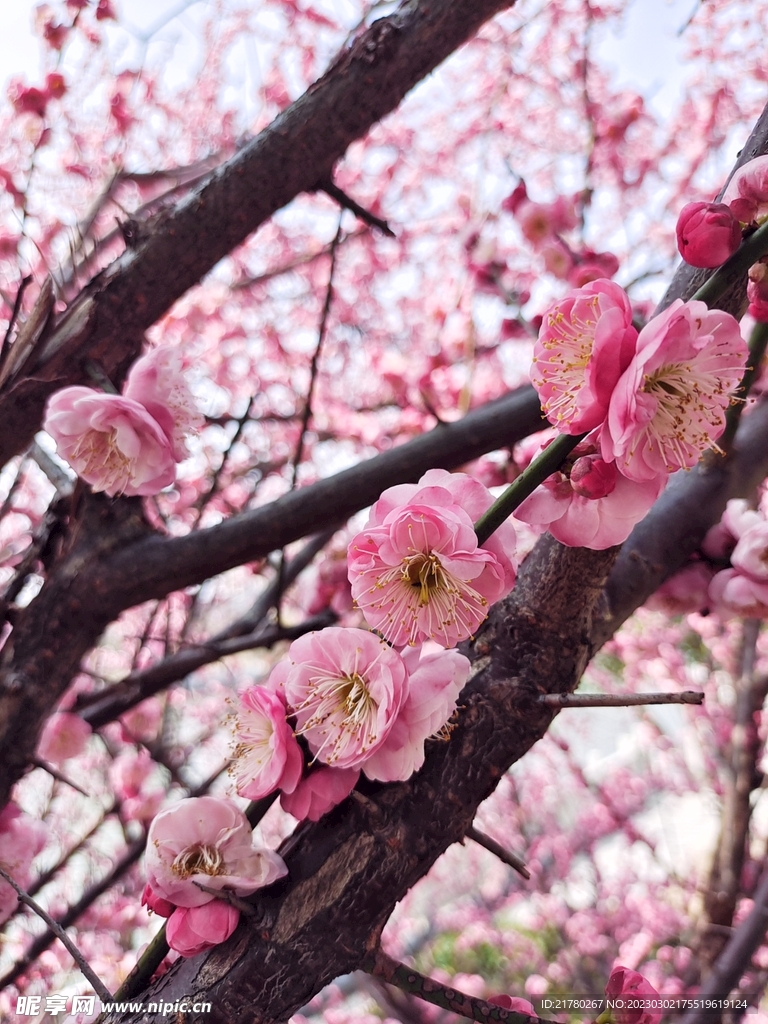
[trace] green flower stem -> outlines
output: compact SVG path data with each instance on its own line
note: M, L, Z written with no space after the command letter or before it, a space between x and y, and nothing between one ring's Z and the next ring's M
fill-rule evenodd
M768 252L768 220L743 242L739 248L692 296L692 300L704 301L709 308L717 307L717 302L739 276L747 272L749 268Z
M747 396L758 375L768 344L768 324L757 322L751 333L748 344L748 364L740 384L734 393L732 402L726 413L726 424L725 429L718 441L719 448L727 451L734 439Z
M379 949L363 969L373 976L381 979L405 992L474 1021L484 1024L488 1021L505 1022L509 1024L531 1024L542 1019L500 1007L478 998L469 996L432 979L395 960Z
M86 372L91 379L106 393L115 395L119 394L118 390L113 383L100 363L88 357L83 365Z
M128 1000L148 986L152 976L170 950L166 940L166 925L164 924L152 939L136 964L112 998L114 1002Z
M502 524L522 502L527 497L549 476L561 466L566 458L587 434L576 435L561 434L546 448L541 452L481 517L474 526L479 545L483 544Z

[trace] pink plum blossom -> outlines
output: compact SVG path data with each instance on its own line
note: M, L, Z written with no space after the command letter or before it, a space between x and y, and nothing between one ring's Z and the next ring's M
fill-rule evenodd
M626 293L618 285L606 280L597 280L567 295L548 309L544 316L538 339L534 347L531 380L541 399L543 409L549 420L565 433L579 434L597 426L605 419L613 389L630 362L638 335L632 324L632 310Z
M622 997L627 1001L640 1002L645 999L650 1004L646 1007L613 1008L612 1013L615 1024L658 1024L662 1016L661 1009L654 1008L654 1001L657 1008L660 1001L659 993L639 972L619 966L613 969L605 989L606 999L618 999Z
M634 481L649 481L661 474L693 466L704 450L713 445L724 429L726 411L732 393L743 375L747 351L738 323L730 314L717 310L710 311L703 302L677 300L645 326L638 336L636 354L618 382L611 398L609 412L601 434L602 454L606 461L615 460L621 472Z
M678 249L685 262L692 266L703 268L712 268L720 266L738 249L742 239L741 226L738 219L725 203L693 202L684 206L680 213L676 228Z
M720 521L708 531L702 544L702 550L710 558L717 560L729 558L737 542L748 530L764 521L762 515L750 506L745 499L730 499L727 504Z
M342 627L330 627L302 636L291 644L287 656L271 673L269 685L278 691L283 690L290 711L296 715L296 732L304 736L311 751L317 760L338 768L357 768L386 738L407 696L408 680L405 664L401 656L374 634L361 629Z
M424 742L439 731L448 721L456 707L456 700L469 675L470 663L466 657L454 650L424 655L422 649L408 649L403 654L410 676L408 697L385 741L363 764L363 772L369 779L387 782L406 780L423 765L425 757Z
M317 821L335 806L348 797L358 781L360 774L360 769L322 767L311 770L291 794L282 792L280 800L283 810L300 820Z
M709 585L713 577L713 571L701 562L691 562L666 580L646 602L646 607L655 610L662 611L669 615L681 615L709 608Z
M580 288L594 281L601 279L614 277L619 268L619 261L613 253L609 252L599 253L587 249L575 254L575 262L567 277L568 284L574 288Z
M741 617L763 619L768 618L768 581L756 580L734 568L729 568L716 573L709 586L709 598L717 613L724 618L736 615Z
M283 696L263 686L254 686L240 693L240 709L237 716L236 729L237 743L234 753L235 762L230 770L236 781L236 788L239 794L252 800L259 799L278 789L291 794L299 782L303 767L303 755L287 719L287 710Z
M230 890L239 895L247 895L285 875L287 870L281 858L275 852L254 847L252 830L244 814L229 800L209 797L183 799L159 814L152 823L148 833L145 863L148 883L157 895L180 907L197 907L212 902L214 895L198 887L197 883L219 890Z
M91 728L80 715L64 711L55 713L48 718L42 731L38 745L37 754L43 761L58 764L81 753L92 733Z
M199 432L204 424L204 419L197 408L183 372L182 359L179 350L170 346L160 346L151 349L134 363L129 372L123 389L125 397L143 405L160 426L172 447L174 457L177 462L185 459L188 453L184 436Z
M587 439L574 450L575 459L547 478L515 511L516 518L533 526L548 530L557 540L566 545L601 550L624 542L635 525L642 519L656 500L667 482L667 474L661 474L649 480L633 481L624 476L614 464L603 461L595 452L594 444Z
M760 582L768 582L768 523L762 518L740 536L731 555L731 562L732 566L753 579Z
M730 181L722 198L722 202L728 205L737 218L744 224L762 220L768 213L768 156L759 156L737 169Z
M349 573L353 596L371 626L381 632L394 646L413 645L430 638L449 648L472 634L486 617L491 604L507 594L515 582L514 554L515 540L512 524L506 523L480 548L472 525L493 502L489 490L466 475L432 469L415 485L400 485L386 490L372 509L366 528L349 543Z
M239 922L240 911L225 901L217 898L202 906L186 907L177 907L168 919L166 927L166 938L170 948L177 951L181 956L192 957L225 941L233 934Z
M43 426L56 442L58 453L96 491L103 491L112 496L119 494L130 496L156 494L175 480L175 465L171 445L158 423L140 403L121 396L96 392L88 387L74 386L57 391L48 401Z
M14 802L9 802L0 813L0 865L16 882L21 888L26 888L29 881L29 870L32 859L42 850L46 838L47 830L42 822L27 815ZM4 880L0 878L0 923L4 922L15 911L18 902L15 890Z

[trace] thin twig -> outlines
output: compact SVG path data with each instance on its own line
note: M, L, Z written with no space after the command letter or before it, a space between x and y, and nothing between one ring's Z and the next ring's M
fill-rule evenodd
M44 771L56 780L68 786L89 799L93 799L93 796L82 788L71 779L43 760L38 758L34 758L31 763L35 767Z
M331 181L320 183L317 190L322 190L342 207L349 210L365 223L378 229L385 235L392 238L397 237L385 219L378 217L363 207Z
M336 612L327 610L295 626L286 627L270 626L244 637L235 636L224 640L206 642L186 648L145 669L135 671L102 692L84 696L76 702L74 708L93 729L99 728L123 714L147 698L156 694L205 665L229 655L257 648L268 648L282 640L293 640L313 630L334 624L337 620Z
M329 250L330 260L329 276L324 303L319 324L317 341L310 365L310 379L304 408L301 420L300 431L293 462L293 469L290 489L294 490L297 484L298 470L303 457L306 434L312 414L312 401L318 373L319 362L326 333L328 319L333 299L333 283L336 265L337 250L341 239L341 220L339 220L337 230Z
M208 504L218 489L219 482L233 448L240 438L246 424L249 420L252 407L256 396L252 395L249 400L245 411L243 415L235 419L237 425L235 432L223 454L220 464L214 472L208 489L197 501L198 513L194 523L193 530L198 527L203 514Z
M542 1020L534 1016L503 1008L444 985L399 962L378 949L362 969L373 976L381 978L399 989L447 1010L483 1024L487 1021L508 1022L512 1024L528 1024Z
M692 691L662 692L631 694L604 694L596 693L574 694L541 694L538 699L540 703L556 708L617 707L662 704L688 704L701 705L704 701L704 693Z
M528 880L531 876L530 872L523 860L513 853L507 850L496 841L479 830L474 826L470 826L465 833L466 837L470 839L493 854Z
M29 906L31 910L45 922L48 927L62 943L73 958L81 972L89 982L102 1002L110 1002L112 998L111 994L91 968L86 960L58 922L53 919L29 894L25 892L5 870L0 865L0 876L16 891L19 901Z
M2 344L0 348L0 366L4 360L10 343L10 339L18 317L25 290L32 281L32 275L27 275L21 279L14 301L8 327L4 336Z

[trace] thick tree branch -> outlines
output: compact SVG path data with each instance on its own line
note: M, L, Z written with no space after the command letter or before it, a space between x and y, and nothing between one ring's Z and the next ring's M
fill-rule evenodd
M325 75L260 134L170 210L160 212L143 226L133 245L87 285L56 323L51 322L36 346L5 384L0 414L0 465L26 447L39 427L44 404L51 392L65 385L88 383L80 363L86 353L99 360L114 380L138 354L144 331L217 263L299 193L313 190L319 181L331 180L332 168L351 144L397 107L410 90L498 12L512 6L515 0L403 0L396 13L376 21L347 48L343 49Z

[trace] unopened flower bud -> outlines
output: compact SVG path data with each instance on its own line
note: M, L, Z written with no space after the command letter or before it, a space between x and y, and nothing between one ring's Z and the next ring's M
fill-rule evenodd
M590 499L600 499L613 492L616 486L617 470L615 463L606 463L597 455L586 455L576 460L570 474L571 487L577 494Z
M740 223L729 206L721 203L695 202L686 205L680 213L676 229L678 249L682 257L689 265L701 268L714 268L723 264L738 248L742 239Z

